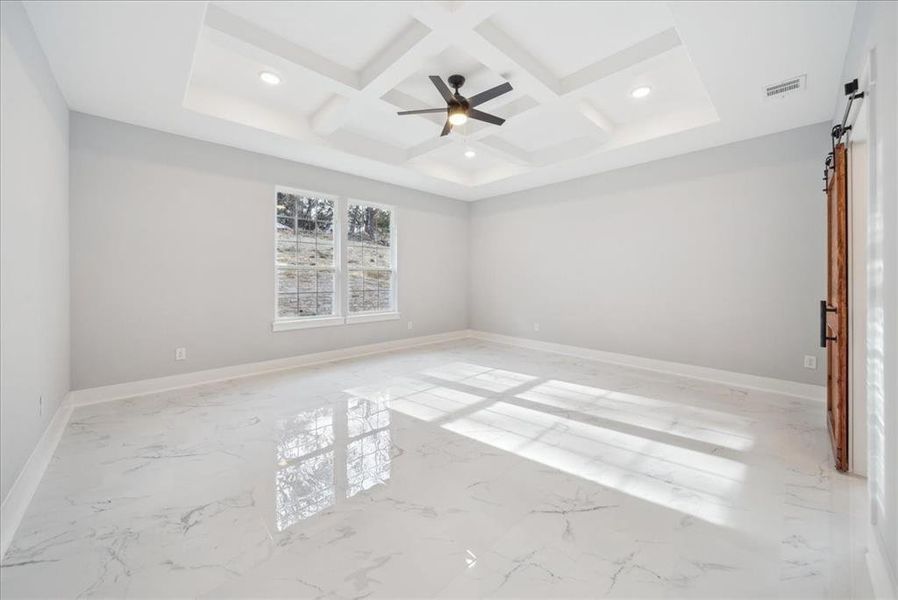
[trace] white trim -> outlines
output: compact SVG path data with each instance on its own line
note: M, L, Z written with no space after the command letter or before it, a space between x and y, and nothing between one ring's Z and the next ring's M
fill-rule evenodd
M272 331L275 332L302 329L342 325L344 324L344 318L339 316L325 316L321 317L308 317L302 318L277 320L272 323Z
M870 164L871 153L876 151L870 147L868 125L869 121L867 96L860 101L851 121L847 142L848 170L848 210L849 340L848 410L849 432L849 467L851 472L864 477L868 475L869 450L868 446L867 367L867 323L868 261L867 218L872 190L869 185L875 164ZM859 81L860 90L867 90L869 86L870 63L868 54Z
M781 394L819 401L825 400L825 388L820 386L687 364L653 359L586 348L498 334L475 330L471 330L470 334L473 338L543 351L574 356L607 363L644 369L722 384L731 386Z
M898 583L892 579L887 561L881 547L881 543L875 529L870 524L868 534L867 551L865 555L865 560L875 598L879 600L884 600L898 598Z
M346 323L349 324L365 323L390 320L398 320L401 316L399 312L382 312L380 313L364 313L350 314L346 319Z
M337 230L335 230L335 258L338 268L335 284L335 299L334 308L338 315L345 316L348 312L349 295L348 286L348 253L346 247L346 238L349 230L348 219L348 203L346 199L341 197L337 203L339 215L335 217L335 224L339 223L339 241L337 237Z
M466 338L468 334L466 329L434 335L421 336L315 353L306 354L260 362L244 364L106 386L72 391L72 404L76 407L187 387L324 363L350 359L367 355Z
M51 420L9 491L0 508L0 557L4 556L23 517L53 456L72 413L73 407L71 392L64 397Z

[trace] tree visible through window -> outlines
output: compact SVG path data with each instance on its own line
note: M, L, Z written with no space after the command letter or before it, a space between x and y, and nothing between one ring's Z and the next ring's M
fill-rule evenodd
M282 318L331 315L335 314L335 275L336 271L334 233L335 204L333 200L311 197L279 191L277 195L277 245L276 252L277 286L277 317Z
M348 207L347 256L349 313L391 311L393 303L393 278L391 224L391 211L384 208L350 202Z

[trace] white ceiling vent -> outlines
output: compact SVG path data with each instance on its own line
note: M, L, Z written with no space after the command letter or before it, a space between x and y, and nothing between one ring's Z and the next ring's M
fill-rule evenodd
M768 99L775 99L784 98L799 92L806 88L806 75L802 75L771 85L765 87L765 97Z

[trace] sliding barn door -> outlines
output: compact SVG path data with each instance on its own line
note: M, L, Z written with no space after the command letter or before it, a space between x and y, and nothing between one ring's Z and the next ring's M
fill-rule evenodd
M848 226L847 203L847 153L844 143L835 147L832 168L827 171L826 191L827 195L828 249L827 276L827 299L820 303L820 343L827 349L827 419L836 468L840 471L848 471L848 344Z

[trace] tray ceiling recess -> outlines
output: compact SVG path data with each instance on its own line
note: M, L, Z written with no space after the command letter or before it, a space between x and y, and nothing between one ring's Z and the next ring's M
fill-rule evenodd
M474 200L823 121L831 113L854 8L853 2L754 3L578 2L269 2L149 3L72 1L63 3L26 2L26 7L62 90L72 109L463 199ZM440 136L447 121L446 110L400 117L399 112L447 106L447 100L429 78L435 74L445 83L454 73L464 77L463 96L502 86L504 92L477 109L499 117L490 123L470 118ZM799 74L803 90L772 103L757 91Z

